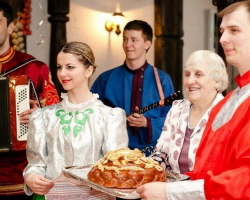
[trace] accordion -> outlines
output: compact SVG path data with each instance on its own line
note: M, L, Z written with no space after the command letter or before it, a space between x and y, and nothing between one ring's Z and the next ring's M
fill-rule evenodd
M28 131L28 127L20 123L19 116L20 113L29 109L30 109L29 98L30 100L30 91L29 80L26 75L17 76L0 77L0 95L1 93L0 103L0 152L14 151L25 150L26 148L26 143Z

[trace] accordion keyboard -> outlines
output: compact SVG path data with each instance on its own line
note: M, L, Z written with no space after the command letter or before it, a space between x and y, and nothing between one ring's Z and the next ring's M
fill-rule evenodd
M29 85L17 85L15 89L16 108L16 115L17 133L17 140L20 141L25 141L27 140L28 128L28 127L23 124L20 123L19 114L26 110L30 109L29 98Z

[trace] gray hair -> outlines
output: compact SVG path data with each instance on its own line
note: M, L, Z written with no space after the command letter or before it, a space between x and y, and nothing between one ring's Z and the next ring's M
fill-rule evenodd
M192 52L186 61L185 66L190 65L200 65L205 64L203 65L207 66L208 72L210 77L219 83L219 87L216 89L221 92L222 92L227 89L229 81L227 70L225 64L225 63L221 57L219 55L212 51L206 50L200 50Z

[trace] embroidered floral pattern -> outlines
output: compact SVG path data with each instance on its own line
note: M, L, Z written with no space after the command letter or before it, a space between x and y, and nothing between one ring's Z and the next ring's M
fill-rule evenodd
M94 113L94 110L92 109L87 109L82 112L78 111L72 112L65 112L65 110L61 109L56 112L56 116L60 118L60 122L58 122L62 125L62 129L65 136L69 135L68 134L71 130L71 124L74 124L73 129L73 136L76 137L78 136L79 132L83 131L83 127L86 123L89 118L89 115ZM72 123L73 122L75 123Z
M44 100L44 104L43 107L47 105L51 105L59 102L60 100L56 90L54 86L55 85L50 84L46 84L49 82L47 81L45 81L44 84L44 93L42 98L43 98L45 99L41 100L43 102Z

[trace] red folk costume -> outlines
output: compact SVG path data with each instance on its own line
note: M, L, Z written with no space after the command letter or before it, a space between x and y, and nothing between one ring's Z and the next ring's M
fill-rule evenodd
M213 200L218 199L222 200L227 199L250 199L250 70L241 77L238 75L235 80L239 87L227 95L212 111L196 156L196 163L193 172L190 173L192 179L204 179L204 187L206 199Z
M13 195L24 194L23 189L23 184L24 180L22 175L23 171L27 164L26 155L26 150L22 151L18 151L6 152L4 153L0 152L0 196L5 195ZM9 76L26 75L33 81L36 91L42 105L42 106L49 105L59 102L59 97L52 81L49 69L47 65L40 61L35 60L14 71L9 74ZM22 62L33 57L34 56L16 51L11 47L6 53L0 56L0 74L8 70Z

